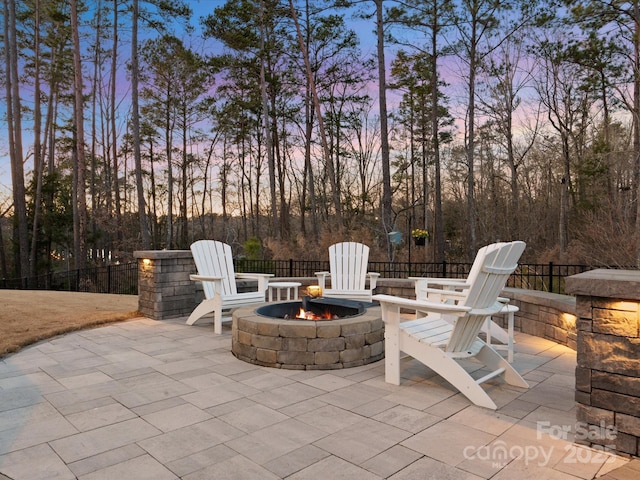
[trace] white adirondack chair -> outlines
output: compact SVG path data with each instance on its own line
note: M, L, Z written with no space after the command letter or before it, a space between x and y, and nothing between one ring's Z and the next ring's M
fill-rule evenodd
M439 302L441 299L442 291L452 291L468 292L469 287L474 281L480 269L485 255L490 251L504 244L504 242L487 245L479 250L472 266L466 279L427 277L409 277L410 280L414 280L415 284L416 299ZM503 307L499 314L506 314L508 317L508 329L506 330L496 323L489 316L482 330L486 335L487 343L492 344L494 339L504 345L494 347L503 349L506 345L508 362L512 363L513 359L514 331L513 326L513 314L518 311L518 307L509 304L509 298L500 297L499 301L503 303Z
M400 385L400 357L403 352L415 358L444 378L476 405L496 410L496 405L480 385L488 380L500 375L507 383L528 389L528 384L512 366L493 348L477 336L487 317L500 311L504 307L497 299L509 276L516 268L517 262L525 247L524 242L512 242L498 245L486 253L475 277L467 292L442 292L442 302L406 299L388 295L374 295L373 299L380 302L385 329L385 381L396 385ZM490 369L489 373L476 380L457 360L474 358ZM416 311L416 319L402 321L401 309ZM456 316L453 324L446 320L446 316ZM448 303L452 299L458 303Z
M330 272L316 272L318 283L325 297L334 297L366 301L371 302L373 292L380 274L373 272L367 272L369 249L367 245L355 242L343 242L330 245L329 250ZM329 277L331 281L331 288L326 288L326 281ZM367 277L369 281L369 288L366 287Z
M199 274L190 275L190 280L202 282L205 299L195 308L185 323L192 325L206 314L213 313L214 317L214 331L217 335L222 333L223 311L247 305L256 304L265 302L265 295L268 285L268 278L274 275L269 274L247 273L235 273L234 268L231 247L223 242L208 240L201 240L193 243L190 248ZM258 290L244 293L238 293L236 283L237 278L258 280Z

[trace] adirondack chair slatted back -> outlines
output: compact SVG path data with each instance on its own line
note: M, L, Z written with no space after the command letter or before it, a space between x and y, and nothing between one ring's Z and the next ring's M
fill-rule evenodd
M484 262L485 256L490 252L507 243L504 242L500 242L483 246L478 252L470 270L467 277L467 283L473 283L478 275L482 270Z
M237 291L231 246L222 242L210 240L201 240L193 243L190 248L199 274L208 276L219 277L223 277L222 286L222 295L236 295ZM211 298L215 295L213 290L214 286L212 282L202 282L205 298Z
M479 252L483 257L478 269L474 274L475 278L470 279L470 287L462 304L473 309L470 314L457 319L446 348L450 352L464 351L468 350L475 340L488 316L486 311L474 315L473 310L484 309L490 309L495 306L495 314L502 308L497 302L498 297L511 274L516 269L518 261L525 248L525 242L516 241L507 243L500 243L489 245Z
M486 253L505 243L495 243L483 247L479 250L470 269L466 279L460 279L463 283L469 284L473 283L481 269ZM416 290L417 298L428 298L427 289L431 286L429 281L418 281L416 284ZM467 288L466 292L468 292Z
M342 242L329 246L329 252L331 283L332 290L364 290L365 288L369 251L369 247L363 244L354 242Z

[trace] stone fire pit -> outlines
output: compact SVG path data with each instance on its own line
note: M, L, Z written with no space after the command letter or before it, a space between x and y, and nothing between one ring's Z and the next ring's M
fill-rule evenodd
M358 366L384 359L384 325L381 318L381 310L379 306L369 306L363 313L345 318L329 320L303 320L268 317L258 314L255 306L238 308L233 314L232 335L232 353L238 358L249 363L276 368L307 370L338 369ZM291 306L295 309L301 302L291 302Z

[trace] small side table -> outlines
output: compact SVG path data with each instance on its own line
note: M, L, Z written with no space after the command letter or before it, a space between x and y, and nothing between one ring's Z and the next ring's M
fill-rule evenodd
M273 302L273 295L274 289L276 292L276 301L280 301L281 297L281 290L286 290L286 300L297 299L298 297L298 289L302 284L298 282L269 282L268 287L268 292L269 302Z

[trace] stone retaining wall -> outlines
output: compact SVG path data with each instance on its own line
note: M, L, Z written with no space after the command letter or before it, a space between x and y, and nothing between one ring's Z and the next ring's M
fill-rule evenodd
M146 317L158 320L179 317L187 317L202 299L202 290L200 284L189 279L189 275L197 272L190 250L134 251L139 267L139 311ZM575 310L575 298L566 296L535 291L515 289L507 289L502 293L521 309L515 316L515 330L545 338L576 349ZM380 278L375 293L395 295L407 298L416 298L412 281L405 279L388 279ZM317 284L316 277L291 278L284 277L270 279L274 281L296 281L302 284L298 294L303 295L307 286ZM246 291L253 287L252 282L238 282L238 291ZM506 319L498 316L496 322L506 327Z
M547 339L566 346L574 350L577 350L576 311L576 299L570 296L530 290L508 288L501 292L503 296L509 298L512 304L520 308L514 318L514 326L515 330L531 335ZM498 315L493 318L500 325L506 329L506 317Z

